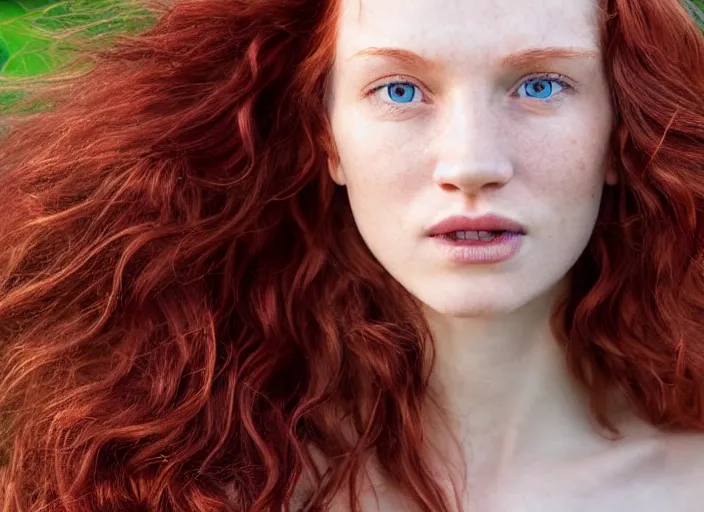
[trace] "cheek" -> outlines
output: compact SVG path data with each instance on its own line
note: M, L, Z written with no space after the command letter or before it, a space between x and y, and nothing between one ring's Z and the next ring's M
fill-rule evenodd
M598 214L605 173L605 157L608 145L608 132L599 125L580 125L574 122L558 130L551 130L546 136L517 139L527 143L518 145L514 155L519 166L515 179L515 205L524 200L528 208L524 211L534 223L532 231L545 247L562 247L566 258L582 252L590 237Z
M608 138L603 132L596 136L594 131L585 127L577 132L572 130L564 135L555 134L549 139L526 146L521 149L521 160L524 171L524 179L529 181L528 186L546 201L552 203L595 203L600 199L605 177L605 167Z
M427 158L423 144L418 144L424 135L418 131L407 126L402 131L396 123L374 123L351 116L342 123L332 125L340 160L340 165L353 209L358 210L362 207L375 204L387 205L397 202L407 200L427 183L431 176L428 166L423 163Z

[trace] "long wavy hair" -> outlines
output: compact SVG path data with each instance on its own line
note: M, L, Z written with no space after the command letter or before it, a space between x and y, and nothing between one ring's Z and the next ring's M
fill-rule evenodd
M339 492L349 492L349 508L358 511L357 485L371 456L389 481L424 512L448 512L454 505L425 458L423 420L428 409L428 376L432 369L432 341L418 305L373 259L355 228L345 194L326 173L335 150L324 107L326 80L334 55L338 3L330 0L197 0L180 2L159 15L156 26L95 55L96 65L77 79L37 94L53 105L52 110L14 122L0 149L0 511L149 512L284 511L304 475L313 482L304 510L325 510ZM610 154L621 184L606 191L594 236L573 273L570 295L555 308L554 327L572 373L589 390L594 416L608 428L607 394L620 389L640 416L660 428L704 428L704 36L677 0L602 0L602 43L616 116Z

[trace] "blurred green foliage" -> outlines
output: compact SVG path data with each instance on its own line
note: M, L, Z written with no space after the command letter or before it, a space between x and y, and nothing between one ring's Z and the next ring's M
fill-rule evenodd
M65 60L72 48L71 39L94 36L103 36L140 29L150 21L148 13L134 2L127 0L1 0L0 5L0 73L5 76L28 76L46 73Z
M685 5L688 9L694 18L702 28L704 31L704 0L684 0Z
M21 91L11 85L24 78L38 77L49 73L68 61L74 55L77 42L89 39L97 44L109 44L111 38L116 35L135 32L147 28L153 21L153 15L134 0L0 0L0 112L22 96Z

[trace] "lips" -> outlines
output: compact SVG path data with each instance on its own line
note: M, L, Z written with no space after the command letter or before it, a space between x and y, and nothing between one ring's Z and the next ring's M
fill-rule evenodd
M441 221L430 228L428 232L428 236L433 237L440 237L458 240L490 241L499 236L505 233L521 235L527 234L525 228L519 223L508 218L496 215L484 215L479 217L459 216L451 216Z

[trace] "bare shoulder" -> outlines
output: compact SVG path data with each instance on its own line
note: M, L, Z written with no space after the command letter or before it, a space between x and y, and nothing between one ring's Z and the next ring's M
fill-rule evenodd
M657 480L660 482L663 491L674 501L672 510L701 510L704 502L704 433L668 433L659 434L657 441L659 447L661 466L654 468L659 476Z
M667 463L667 467L678 472L704 472L704 432L700 433L678 433L667 432L658 436L658 441L662 448Z
M629 510L680 512L701 512L704 508L704 433L663 431L640 421L634 421L621 431L625 436L616 442L619 449L608 450L613 455L607 458L609 470L604 473L608 477L601 480L601 488L610 490L620 501L620 505L633 504L633 500L638 500L638 508L625 508ZM602 509L611 510L607 507Z

